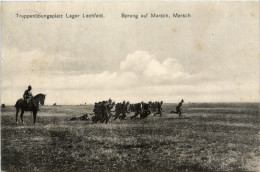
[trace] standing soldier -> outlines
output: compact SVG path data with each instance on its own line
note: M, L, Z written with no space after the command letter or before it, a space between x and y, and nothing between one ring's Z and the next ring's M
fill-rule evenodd
M32 88L29 84L27 91L26 89L23 95L23 97L25 101L26 109L24 110L28 111L29 110L29 106L31 99L32 101L33 96L31 92Z

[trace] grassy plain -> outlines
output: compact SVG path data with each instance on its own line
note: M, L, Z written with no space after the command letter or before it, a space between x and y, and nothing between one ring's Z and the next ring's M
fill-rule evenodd
M177 114L169 114L170 110L174 110L175 104L165 104L163 107L164 112L162 117L152 115L145 119L141 120L137 119L131 120L129 117L133 114L129 114L126 120L120 121L118 120L114 121L110 120L108 124L94 124L90 121L68 121L73 117L78 117L86 113L91 113L93 106L42 106L37 117L37 123L34 127L31 113L28 112L24 115L25 125L19 124L15 126L15 111L14 107L7 106L1 113L1 160L2 170L7 171L260 171L260 132L259 103L213 103L201 103L199 104L185 104L183 108L184 113L182 118L178 118Z

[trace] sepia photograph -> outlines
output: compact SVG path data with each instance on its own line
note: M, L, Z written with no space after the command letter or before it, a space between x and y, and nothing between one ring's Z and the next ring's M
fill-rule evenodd
M259 64L259 1L234 1L230 2L218 1L205 2L199 1L128 1L124 2L88 1L8 2L1 2L1 171L11 172L16 171L75 171L127 171L135 172L152 171L156 172L199 171L260 171L260 167Z

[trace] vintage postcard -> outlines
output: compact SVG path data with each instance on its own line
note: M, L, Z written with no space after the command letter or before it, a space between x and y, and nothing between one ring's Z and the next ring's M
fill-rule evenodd
M158 1L98 2L1 2L1 171L8 171L260 171L259 68L259 1L217 2L162 2Z

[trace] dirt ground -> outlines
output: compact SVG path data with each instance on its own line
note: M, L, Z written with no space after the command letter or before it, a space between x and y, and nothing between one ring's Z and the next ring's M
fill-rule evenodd
M25 125L19 124L15 125L15 107L8 106L1 111L1 160L2 170L7 171L260 171L260 152L259 103L223 103L219 104L207 103L193 104L184 104L182 119L175 114L168 113L175 108L176 104L164 104L163 108L164 112L162 117L150 115L145 119L129 119L134 114L128 114L126 120L111 120L106 124L97 123L93 125L91 121L68 121L73 117L78 117L86 113L91 113L94 106L41 106L37 118L37 125L33 125L32 114L28 112L24 115Z

